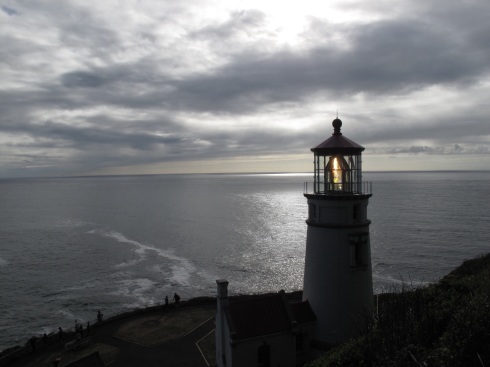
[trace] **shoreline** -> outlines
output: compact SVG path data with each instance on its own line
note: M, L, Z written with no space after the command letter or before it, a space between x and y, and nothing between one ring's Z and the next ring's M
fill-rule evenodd
M157 305L140 308L137 308L112 315L103 319L102 323L98 323L96 319L91 324L91 329L97 329L108 325L113 322L119 321L133 317L155 312L162 310L165 307L162 303ZM216 298L211 296L197 296L199 297L194 297L187 300L181 300L178 307L188 307L216 302ZM2 359L11 354L23 349L30 349L31 347L29 343L30 337L26 337L26 342L23 346L18 344L6 348L0 351L0 366L3 366ZM51 345L58 341L51 340L58 338L58 332L54 330L49 333L46 333L49 340L48 345ZM71 337L75 337L75 332L73 328L63 330L64 338L68 339ZM43 336L35 336L38 341L42 343ZM169 304L169 309L175 309L175 304Z
M181 301L177 304L175 302L171 303L166 307L162 304L142 308L138 308L107 317L100 323L95 322L91 327L91 335L111 328L115 325L126 322L130 323L134 320L157 314L162 314L172 312L180 313L184 311L199 308L205 308L212 309L214 314L216 307L216 296L200 296ZM16 345L3 350L0 354L0 367L8 366L13 364L17 366L19 361L32 358L36 355L41 355L46 351L55 348L61 348L66 344L76 339L76 332L72 329L63 330L63 339L59 341L59 336L57 332L53 331L47 335L47 340L43 340L43 337L37 337L35 352L29 339L24 345ZM233 298L246 298L260 296L266 294L272 294L275 292L266 292L255 294L242 294L232 295ZM286 293L287 297L293 299L301 299L302 291L292 291Z
M165 305L163 304L158 304L156 305L133 309L114 314L104 318L102 324L97 323L97 319L89 320L92 328L98 328L111 323L111 322L118 321L137 316L158 311L164 309ZM216 303L216 296L196 296L179 302L179 308L184 307L189 307L211 303ZM0 351L0 366L2 366L1 361L4 356L23 348L30 348L29 341L32 336L36 337L40 341L42 341L43 337L42 333L37 335L27 336L25 339L26 341L24 345L20 344L16 344L8 347ZM231 295L231 297L253 297L255 296L275 293L273 292L263 292L265 293L239 294ZM53 330L46 334L49 339L55 339L59 336L57 330ZM296 290L285 293L290 297L298 297L299 294L302 294L302 290ZM73 328L63 329L64 335L68 335L75 336L75 332ZM175 308L175 303L170 303L168 308L173 309Z

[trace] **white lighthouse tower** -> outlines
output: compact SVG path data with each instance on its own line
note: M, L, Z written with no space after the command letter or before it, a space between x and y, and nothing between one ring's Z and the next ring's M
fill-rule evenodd
M307 198L309 211L308 215L303 296L303 301L308 301L317 318L316 343L320 346L328 346L342 342L359 333L372 314L373 302L372 276L369 227L371 221L367 219L367 208L369 199L372 195L370 183L362 181L361 153L364 148L341 134L342 121L337 118L332 123L334 130L332 136L311 150L314 154L314 181L312 187L306 184L304 196Z

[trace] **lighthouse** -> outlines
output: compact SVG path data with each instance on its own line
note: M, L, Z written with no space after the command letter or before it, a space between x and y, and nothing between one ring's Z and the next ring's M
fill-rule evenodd
M332 121L333 133L328 139L310 150L314 153L314 179L312 183L306 183L304 195L307 199L308 209L303 301L308 301L317 318L315 340L318 347L326 347L340 343L360 333L372 315L373 301L372 273L369 229L370 221L367 217L368 200L372 196L371 183L362 181L362 162L361 155L365 148L347 138L341 133L342 121L337 118Z

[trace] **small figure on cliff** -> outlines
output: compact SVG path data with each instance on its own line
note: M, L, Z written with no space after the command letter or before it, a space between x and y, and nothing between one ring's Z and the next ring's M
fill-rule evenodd
M82 338L84 335L84 331L82 323L81 325L80 323L78 327L77 334L78 332L81 336Z
M61 359L61 357L60 359L59 357L54 359L53 358L52 363L54 367L58 367L60 363Z
M59 327L58 330L58 341L61 341L63 338L63 331L61 327Z
M103 319L103 315L100 310L97 313L97 321L98 323L102 323Z
M34 336L30 338L29 341L31 346L33 350L34 353L36 350L36 337Z
M90 322L87 322L86 329L85 328L87 336L91 335L90 334L91 328Z
M165 303L164 308L168 308L169 304L169 300L167 294L165 297Z

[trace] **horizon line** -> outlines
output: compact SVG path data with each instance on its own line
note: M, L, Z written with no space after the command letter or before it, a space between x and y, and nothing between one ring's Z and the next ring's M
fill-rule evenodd
M195 173L191 172L179 173L159 173L137 174L121 174L85 175L57 176L31 176L9 177L0 177L0 180L34 179L56 179L85 178L94 178L101 177L99 178L116 177L132 177L151 176L174 175L250 175L306 175L313 174L313 172L295 172L283 171L281 172L201 172ZM362 173L452 173L475 172L490 172L490 170L367 170Z

